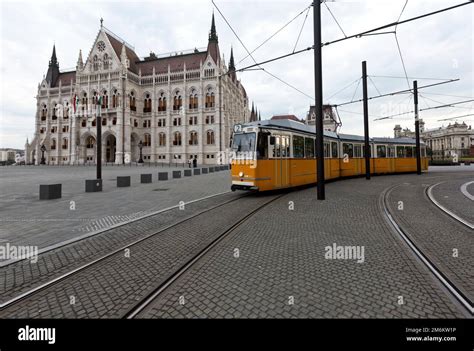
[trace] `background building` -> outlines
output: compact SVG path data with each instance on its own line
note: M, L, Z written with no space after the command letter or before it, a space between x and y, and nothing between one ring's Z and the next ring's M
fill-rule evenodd
M464 122L460 123L456 122L445 127L441 127L430 129L425 129L425 124L420 118L420 137L425 142L434 160L451 158L456 154L459 160L463 157L474 157L474 130ZM407 137L415 138L415 132L407 128L402 129L400 125L396 125L394 129L394 138Z
M323 127L325 131L337 132L337 130L342 124L338 121L337 114L334 110L334 107L330 105L323 105ZM315 125L316 119L315 106L310 106L310 109L307 115L306 124L311 125Z
M26 162L39 164L41 157L41 145L46 146L45 156L47 164L80 164L88 162L95 163L96 147L96 117L99 112L102 117L102 161L119 164L134 162L139 159L139 142L143 144L143 158L145 162L186 162L191 158L197 157L199 163L217 163L217 152L227 149L234 124L249 121L250 114L246 92L236 75L232 50L228 68L221 57L213 15L207 48L162 55L151 54L143 59L139 58L133 47L101 25L85 63L80 50L75 71L61 72L54 47L47 74L38 87L35 136L31 143L26 142Z

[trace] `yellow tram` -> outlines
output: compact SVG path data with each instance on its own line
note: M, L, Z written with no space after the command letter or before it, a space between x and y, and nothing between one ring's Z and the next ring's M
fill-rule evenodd
M264 120L235 126L231 144L231 160L232 190L241 190L264 191L293 187L317 182L315 150L315 127L291 120ZM365 174L364 146L364 138L356 135L338 134L332 132L324 131L325 176L327 180L332 179L357 176ZM371 151L370 168L372 174L382 174L416 172L416 153L415 140L410 138L370 138ZM428 162L425 145L421 142L421 162L422 170L428 170Z

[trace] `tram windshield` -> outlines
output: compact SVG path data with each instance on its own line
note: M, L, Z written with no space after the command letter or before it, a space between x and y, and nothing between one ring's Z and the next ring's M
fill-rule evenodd
M232 149L238 156L239 154L240 153L246 153L253 152L255 151L256 139L256 133L241 133L237 134L234 134L233 138Z

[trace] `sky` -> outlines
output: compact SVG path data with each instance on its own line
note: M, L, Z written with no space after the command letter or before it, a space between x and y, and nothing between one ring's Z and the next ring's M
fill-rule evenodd
M217 6L237 34L238 39L210 0L180 1L118 1L114 0L78 1L16 1L0 0L0 74L0 147L23 148L27 137L31 140L34 134L37 88L46 72L54 43L61 70L74 69L81 48L85 61L100 27L100 18L104 18L104 26L131 44L140 57L146 56L152 51L157 54L206 47L212 12L214 8L220 49L228 63L232 45L237 69L253 64L244 47L252 51L299 14L297 18L252 54L257 63L313 45L313 8L308 9L311 1L230 0L214 0ZM361 61L367 61L369 79L368 96L374 96L410 88L416 78L419 86L442 82L438 79L460 79L459 81L420 90L419 109L467 100L474 96L474 52L473 31L474 5L470 5L397 26L396 32L346 40L323 47L323 103L339 104L362 98ZM262 66L266 69L237 73L250 99L255 103L264 120L279 114L293 114L303 119L314 100L314 56L311 50ZM321 5L323 42L331 41L397 21L407 0L369 0L365 1L329 1ZM411 94L399 94L369 101L370 135L375 136L392 136L395 123L413 129L414 113L379 121L373 119L414 110ZM442 119L474 114L473 102L453 107L419 111L428 128L435 128L457 121L474 125L474 116L461 117L450 121L438 121ZM461 3L466 0L408 0L400 20L406 19ZM337 108L343 124L340 132L363 135L362 103L354 103ZM405 75L402 57L409 80Z

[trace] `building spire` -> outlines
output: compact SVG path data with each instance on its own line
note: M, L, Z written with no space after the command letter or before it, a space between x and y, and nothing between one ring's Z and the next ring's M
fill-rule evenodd
M214 13L213 11L212 18L211 28L209 36L209 41L215 41L216 43L218 42L218 38L216 30L215 23Z
M53 50L50 62L49 63L48 71L46 75L46 79L50 86L54 86L59 76L59 64L57 60L55 47L55 43L53 46Z
M231 45L231 51L229 65L229 71L235 71L235 64L234 62L233 49Z
M78 59L76 67L77 70L82 70L83 68L83 67L82 50L80 50Z
M54 66L58 66L59 68L59 65L57 61L55 46L55 44L53 44L53 50L51 58L49 65L50 67L54 65Z

